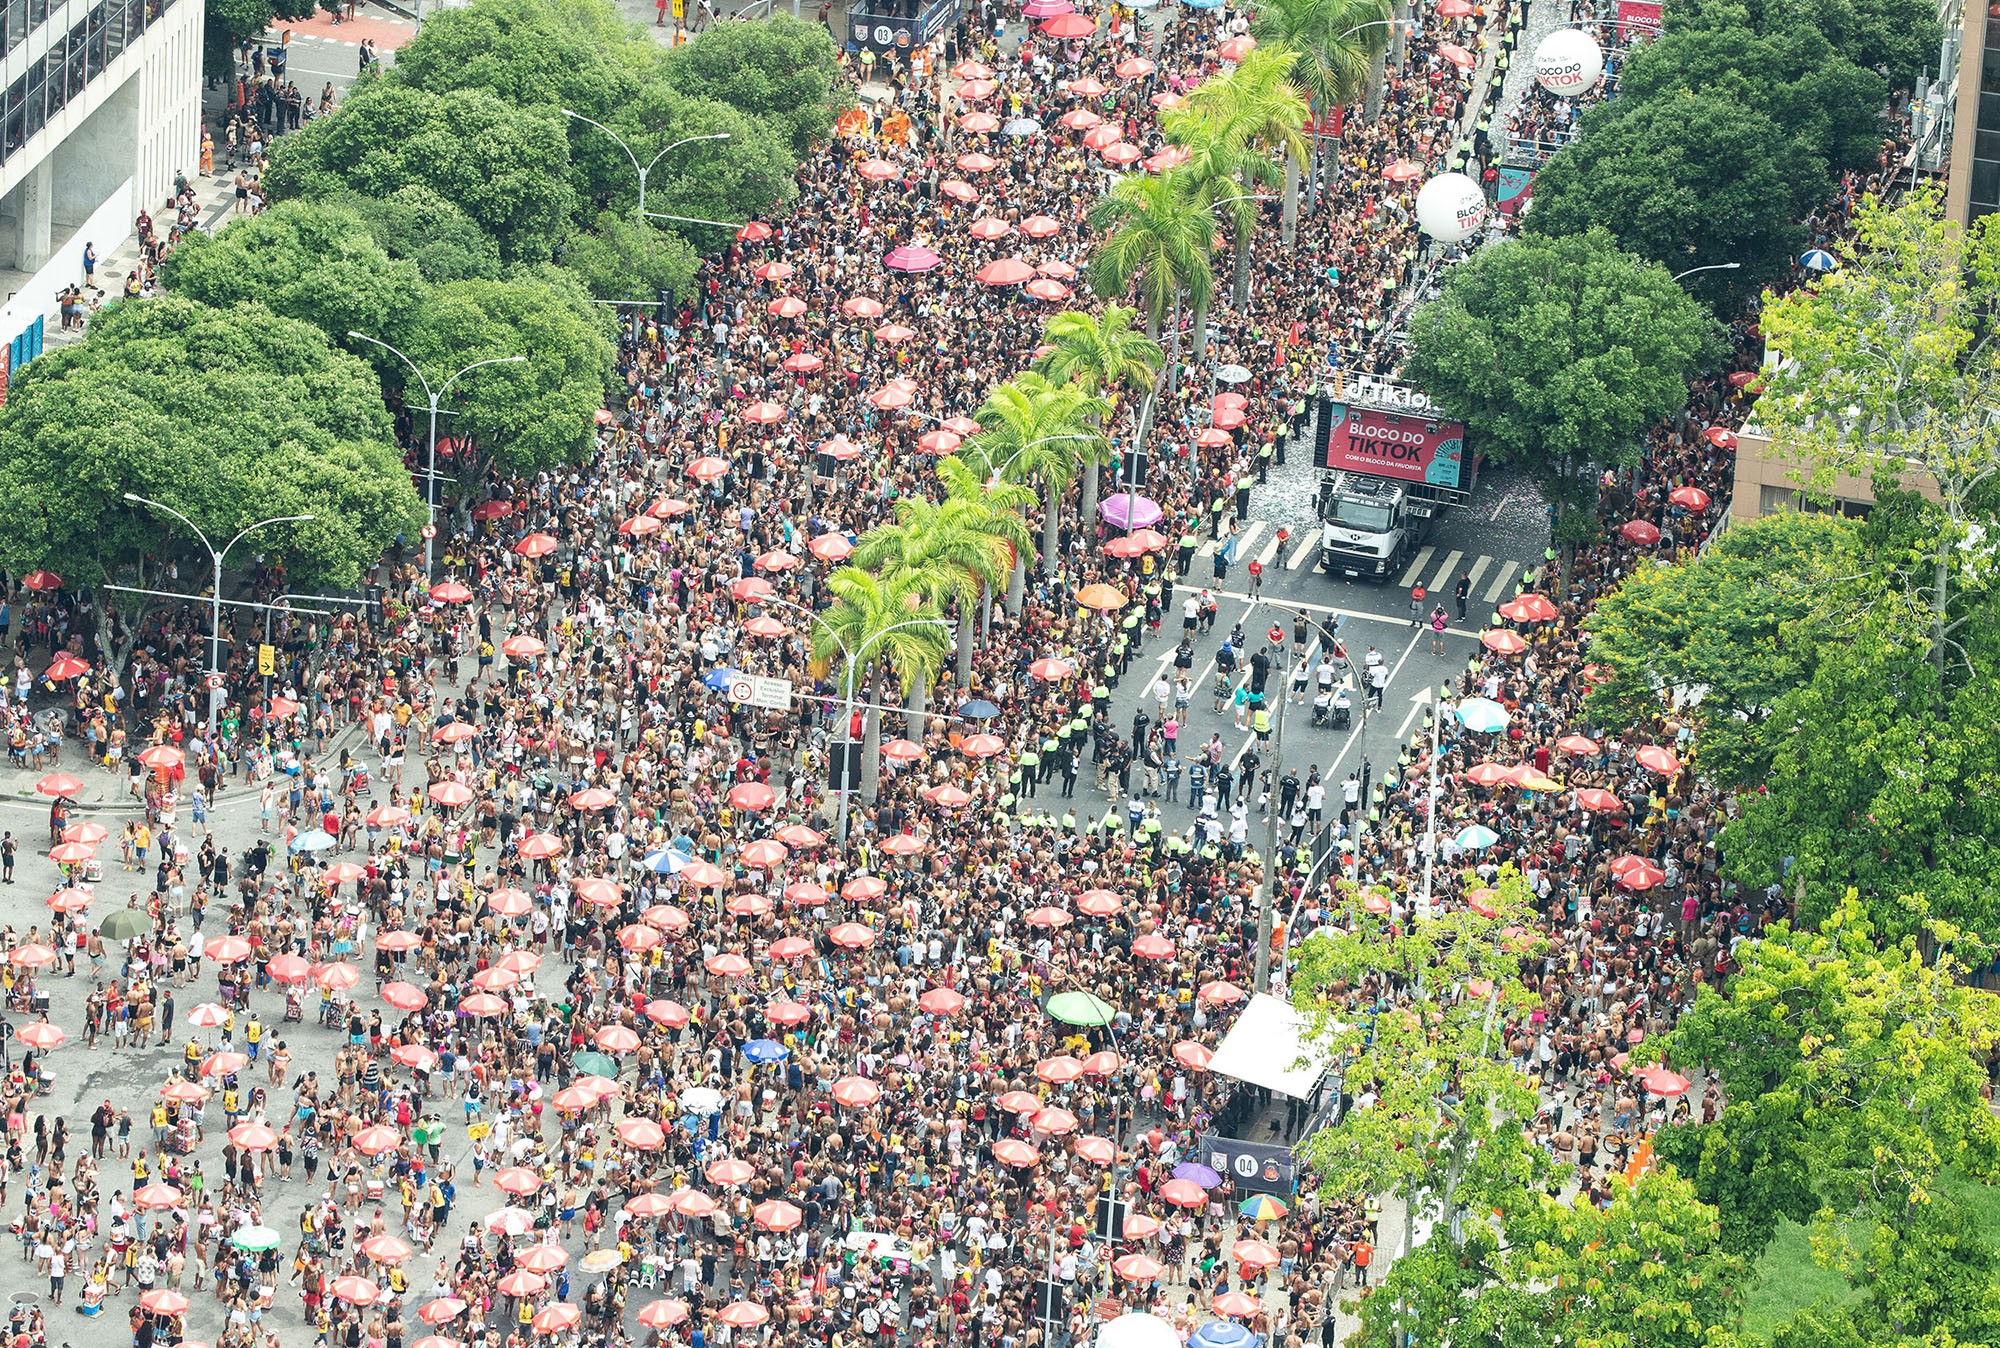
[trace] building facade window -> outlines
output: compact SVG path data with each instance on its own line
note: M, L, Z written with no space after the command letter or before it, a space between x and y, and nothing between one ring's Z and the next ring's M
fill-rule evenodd
M81 95L89 85L177 0L104 0L68 32L50 43L48 51L8 88L0 115L0 164L19 151L54 115ZM47 0L0 0L0 35L9 51L48 16Z

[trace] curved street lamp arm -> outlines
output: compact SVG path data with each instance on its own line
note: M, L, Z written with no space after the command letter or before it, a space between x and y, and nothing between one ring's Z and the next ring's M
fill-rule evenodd
M637 171L643 176L646 170L640 166L636 156L621 136L600 122L567 108L560 109L566 116L593 126L612 138L627 155Z
M370 343L387 351L400 360L415 376L424 388L428 399L435 403L436 399L441 396L442 390L434 392L427 378L419 367L396 347L378 338L350 329L346 335L351 338Z
M508 357L487 359L471 364L458 371L439 388L437 395L440 400L453 384L465 375L479 368L492 365L522 363L528 359L520 354Z

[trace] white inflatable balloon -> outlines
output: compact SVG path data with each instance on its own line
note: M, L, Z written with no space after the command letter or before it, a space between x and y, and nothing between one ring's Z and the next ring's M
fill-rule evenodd
M1594 38L1582 30L1565 28L1552 31L1537 46L1534 57L1536 79L1542 88L1557 96L1577 96L1595 87L1603 73L1604 61L1602 50Z
M1486 212L1486 203L1483 191L1477 183L1465 174L1452 172L1440 174L1428 180L1418 192L1415 205L1418 222L1425 233L1444 244L1459 243L1476 234L1482 226Z

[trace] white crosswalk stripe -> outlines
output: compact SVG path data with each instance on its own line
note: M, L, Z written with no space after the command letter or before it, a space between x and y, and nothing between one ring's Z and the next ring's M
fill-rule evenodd
M1259 554L1256 559L1261 566L1268 570L1272 564L1281 546L1281 541L1275 533Z
M1514 576L1521 568L1521 564L1513 561L1502 561L1496 574L1496 579L1485 595L1485 603L1490 605L1499 603L1511 583Z
M1320 538L1316 532L1309 530L1307 535L1292 552L1286 563L1286 570L1296 571L1317 562L1320 548Z
M1493 563L1494 559L1488 556L1482 555L1476 559L1466 573L1467 577L1468 594L1476 591L1482 576L1489 565Z
M1452 551L1437 572L1434 580L1429 589L1433 594L1443 594L1453 578L1459 562L1464 555L1462 551Z
M1262 519L1253 519L1239 532L1233 536L1236 541L1235 557L1239 563L1249 560L1249 551L1258 535L1265 529L1267 523ZM1196 558L1213 558L1218 549L1218 540L1211 539L1197 550Z
M1427 545L1420 549L1413 562L1398 582L1399 589L1413 586L1419 576L1435 553L1435 546Z

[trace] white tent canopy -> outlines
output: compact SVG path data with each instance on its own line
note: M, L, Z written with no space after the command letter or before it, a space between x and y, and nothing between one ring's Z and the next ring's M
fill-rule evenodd
M1297 1099L1310 1099L1332 1062L1323 1047L1309 1042L1309 1024L1287 1002L1266 994L1254 994L1210 1062L1211 1071Z

